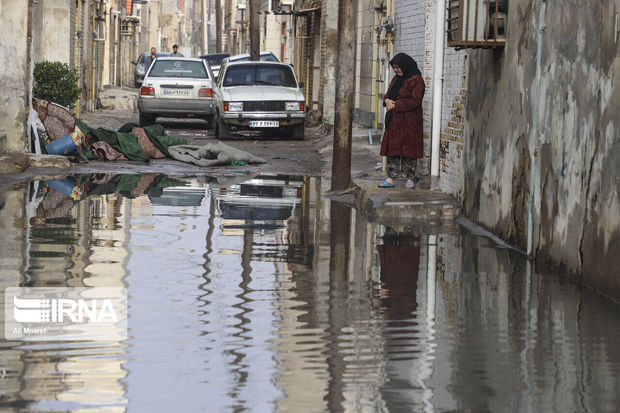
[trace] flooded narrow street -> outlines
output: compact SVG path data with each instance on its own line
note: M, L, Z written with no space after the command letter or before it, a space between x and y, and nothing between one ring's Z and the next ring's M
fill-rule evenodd
M370 224L353 208L321 198L329 186L319 178L281 175L227 178L178 178L161 175L104 175L100 174L34 182L0 193L1 287L126 287L128 295L128 339L120 341L14 341L0 340L0 406L3 411L177 411L328 412L361 411L420 412L471 411L612 412L620 406L620 307L565 278L529 264L522 255L457 227L431 234Z

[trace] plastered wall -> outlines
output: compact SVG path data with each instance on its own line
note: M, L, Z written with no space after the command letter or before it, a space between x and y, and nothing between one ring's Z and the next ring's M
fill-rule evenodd
M615 262L620 253L620 87L620 52L619 24L620 0L583 1L579 0L547 1L546 15L543 26L539 25L539 0L511 0L509 6L506 46L504 50L473 50L469 55L468 98L465 105L464 192L464 212L503 237L524 248L526 244L530 175L530 154L534 149L534 246L537 257L562 269L605 295L620 299L620 271ZM539 27L543 28L540 99L536 97L536 55ZM534 119L539 119L534 148L530 144ZM538 113L534 101L540 103Z
M26 52L27 46L27 24L28 2L24 0L0 0L0 21L2 28L2 40L0 40L0 67L2 67L2 74L0 78L0 131L7 134L4 150L24 153L24 145L27 90L26 92L27 66Z

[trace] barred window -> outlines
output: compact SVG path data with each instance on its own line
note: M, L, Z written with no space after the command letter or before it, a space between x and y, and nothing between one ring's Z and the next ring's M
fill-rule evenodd
M448 46L459 49L466 48L483 48L504 47L506 39L505 34L508 8L508 0L448 0L447 23Z

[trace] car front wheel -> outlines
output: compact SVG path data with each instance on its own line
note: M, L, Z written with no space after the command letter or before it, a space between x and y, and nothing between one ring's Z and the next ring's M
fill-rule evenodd
M229 128L227 127L221 119L217 119L215 123L215 134L217 139L220 140L225 140L230 138Z
M156 119L156 116L151 114L147 114L142 112L139 112L139 125L142 126L148 126L154 124Z
M304 135L305 131L303 122L302 124L292 126L291 129L291 135L292 139L297 140L304 140Z

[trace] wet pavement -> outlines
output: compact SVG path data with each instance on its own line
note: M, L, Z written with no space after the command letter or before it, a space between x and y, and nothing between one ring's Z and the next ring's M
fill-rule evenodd
M617 412L620 399L620 307L561 276L533 266L518 252L454 225L391 227L369 222L360 211L322 197L330 184L318 175L263 173L246 176L191 176L91 174L24 183L0 191L0 255L2 288L21 286L125 286L129 297L128 339L119 341L25 342L0 340L0 408L4 411L275 411L334 412L348 411L501 412Z

